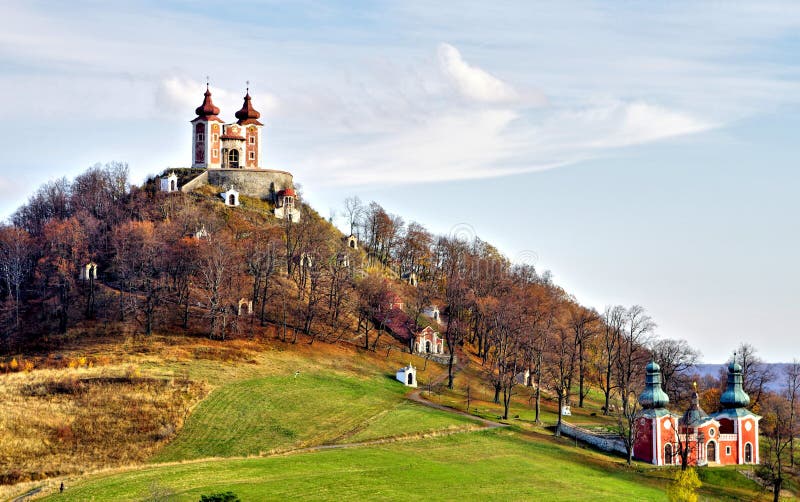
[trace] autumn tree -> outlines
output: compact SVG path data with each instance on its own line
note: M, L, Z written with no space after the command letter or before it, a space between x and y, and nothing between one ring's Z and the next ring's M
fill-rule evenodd
M72 215L71 198L71 185L65 177L42 185L29 199L27 203L22 206L13 214L11 219L14 226L24 229L35 238L41 236L45 226L49 221L67 219Z
M392 293L387 281L378 274L369 274L356 283L358 321L357 328L357 333L363 326L364 334L364 349L370 349L370 340L369 336L371 329L375 327L375 323L377 320L379 330L383 328L383 321L388 313L390 300Z
M71 299L75 293L79 270L88 260L88 245L86 236L78 220L74 216L64 220L56 219L48 221L42 229L42 249L43 253L37 264L36 271L39 288L40 298L52 301L58 321L59 332L65 333L68 327Z
M131 221L123 224L116 228L113 238L113 244L118 273L124 277L131 293L131 306L136 318L143 326L145 335L152 335L157 312L166 291L164 280L166 270L165 259L165 246L152 221L139 222Z

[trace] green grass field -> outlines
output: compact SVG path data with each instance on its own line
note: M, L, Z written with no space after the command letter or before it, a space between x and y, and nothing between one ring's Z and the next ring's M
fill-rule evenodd
M313 446L333 442L353 442L448 429L469 427L475 423L466 418L435 410L429 410L406 401L404 395L408 388L384 375L359 377L329 372L315 372L286 376L272 376L229 383L217 389L199 405L176 438L153 458L152 462L160 462L211 457L248 456L293 448Z
M363 448L331 450L267 458L224 460L152 467L109 476L97 476L65 493L64 498L83 500L143 500L153 491L174 493L176 500L197 501L201 494L232 490L244 500L272 500L294 498L313 500L369 499L394 500L408 499L473 500L666 500L659 480L647 478L613 464L588 460L578 449L549 442L531 441L512 431L494 430ZM52 496L49 500L58 500L60 496Z
M636 463L631 469L622 460L577 445L567 438L552 438L552 432L532 423L532 413L523 387L513 405L508 429L480 430L482 425L462 415L431 408L405 399L409 389L392 379L394 370L412 358L404 353L379 354L325 345L279 346L261 351L251 345L223 354L219 348L199 350L170 346L168 355L150 356L140 365L152 374L184 374L209 383L214 390L194 409L178 434L145 465L135 465L67 479L65 494L51 494L47 500L199 500L200 495L232 490L244 501L295 498L314 500L369 499L510 500L666 500L665 489L673 472ZM761 495L754 484L733 468L711 469L704 473L701 500L757 500ZM463 410L465 385L472 385L471 409L478 408L478 414L494 420L501 409L491 402L490 389L477 383L478 370L471 368L458 375L454 391L439 390L429 397L432 401ZM610 419L598 415L596 398L574 418L600 426ZM439 365L419 363L421 382L438 379L445 370ZM552 403L547 403L542 415L546 423L554 421ZM53 493L59 480L45 486L45 493ZM380 439L380 444L360 444ZM312 451L291 451L311 447Z

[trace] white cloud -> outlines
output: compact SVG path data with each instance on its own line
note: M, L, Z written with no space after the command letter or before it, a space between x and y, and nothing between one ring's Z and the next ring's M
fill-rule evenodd
M452 84L463 96L480 102L495 103L511 102L519 99L519 95L515 89L501 80L480 68L467 63L456 48L446 43L441 43L438 48L439 63L442 70Z

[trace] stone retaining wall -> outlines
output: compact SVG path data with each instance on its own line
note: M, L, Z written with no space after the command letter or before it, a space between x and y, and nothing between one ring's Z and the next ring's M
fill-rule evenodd
M293 178L291 174L283 171L255 169L211 169L207 170L209 184L225 188L232 187L244 195L265 200L271 199L274 193L287 188L293 188Z
M598 433L592 431L578 426L567 423L562 420L561 430L561 434L580 440L603 451L619 453L623 455L627 454L622 438L615 434L611 433L606 434Z
M208 183L208 171L206 171L181 186L180 187L181 192L188 193L195 189Z

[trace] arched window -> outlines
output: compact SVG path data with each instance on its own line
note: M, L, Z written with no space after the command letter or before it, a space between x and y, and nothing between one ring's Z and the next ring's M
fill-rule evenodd
M667 466L673 464L673 453L672 444L667 444L665 445L664 450L664 462Z
M176 191L176 182L175 180L171 180L170 185L170 191Z
M747 463L752 463L753 459L752 458L752 445L751 443L747 443L745 444L744 453L744 462Z
M235 149L231 149L228 153L228 168L239 168L239 151Z
M716 462L716 442L712 441L709 441L707 445L706 457L706 461L709 462Z
M408 385L413 385L413 377L414 377L413 373L409 373L408 376Z
M234 194L230 194L229 197L229 205L234 206L236 205L236 199Z
M430 341L426 341L425 344L425 351L428 353L432 352L431 351L431 345Z

